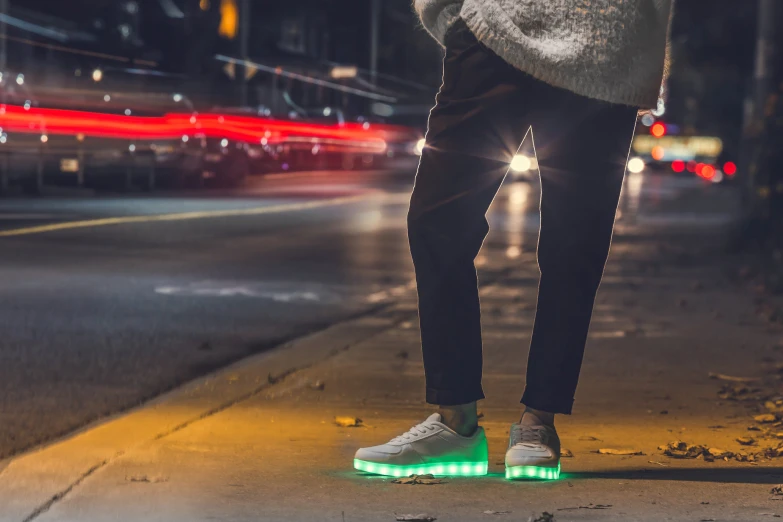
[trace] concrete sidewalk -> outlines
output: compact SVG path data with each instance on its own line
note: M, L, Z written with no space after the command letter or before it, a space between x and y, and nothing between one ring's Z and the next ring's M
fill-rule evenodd
M673 459L657 448L675 440L736 452L755 453L781 442L752 417L764 411L764 399L779 394L780 380L770 370L783 356L776 348L782 333L758 314L754 293L728 278L725 261L714 246L688 238L660 240L630 235L616 240L597 305L574 415L557 419L564 446L575 456L563 459L564 478L555 482L505 482L502 464L509 424L517 418L536 293L537 273L533 254L524 252L511 262L490 246L485 256L494 282L483 288L486 400L480 404L490 443L490 477L455 478L438 485L397 485L387 478L362 475L350 469L355 448L383 442L423 419L431 409L422 401L423 381L413 287L398 289L390 307L243 362L176 391L127 414L92 427L68 439L0 464L0 521L199 521L203 520L394 521L396 515L426 513L442 521L483 520L536 520L547 511L559 522L575 520L660 521L764 521L783 514L783 504L769 490L783 480L783 459L735 460ZM334 424L335 415L362 418L362 428L343 428ZM644 455L604 455L598 449L635 450ZM759 378L749 383L727 381L725 376ZM744 447L735 439L750 436L757 441ZM708 373L725 374L723 380L708 377Z

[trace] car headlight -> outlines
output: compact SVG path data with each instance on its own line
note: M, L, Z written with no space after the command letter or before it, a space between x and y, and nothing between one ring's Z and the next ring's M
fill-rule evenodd
M422 138L417 141L415 146L414 149L414 153L419 156L422 155L426 142L425 138Z
M510 167L514 172L523 173L527 172L531 169L532 165L531 159L527 156L523 154L516 154L513 158L510 164Z

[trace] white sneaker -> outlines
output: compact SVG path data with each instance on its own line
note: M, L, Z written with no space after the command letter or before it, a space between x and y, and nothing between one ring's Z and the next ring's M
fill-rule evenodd
M488 451L486 438L483 428L479 427L471 437L463 437L441 423L441 416L436 412L425 421L383 445L359 449L356 453L354 461L355 469L371 473L398 477L424 474L462 476L473 476L486 475L488 468Z
M509 446L505 457L506 479L526 478L555 479L560 478L560 440L554 428L547 425L531 426L512 424L510 432Z

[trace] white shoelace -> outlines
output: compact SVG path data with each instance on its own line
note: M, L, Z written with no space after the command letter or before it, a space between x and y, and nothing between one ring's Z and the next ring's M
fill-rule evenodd
M436 427L422 423L412 427L409 431L399 436L394 438L391 442L404 442L416 438L420 435L428 433L428 432L436 429Z
M511 438L513 442L512 446L519 444L536 445L545 445L548 438L547 428L544 426L534 426L514 425L512 428L512 436Z

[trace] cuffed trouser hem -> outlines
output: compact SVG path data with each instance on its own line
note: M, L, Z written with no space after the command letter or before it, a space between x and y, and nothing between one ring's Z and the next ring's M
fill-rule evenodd
M426 402L433 405L446 406L453 406L471 403L485 398L483 390L479 389L471 392L447 390L439 390L431 388L426 388Z
M542 394L526 388L521 401L524 405L534 409L556 414L571 414L574 398L564 399L560 399L552 397L548 397Z

